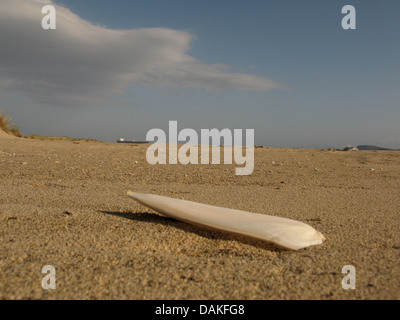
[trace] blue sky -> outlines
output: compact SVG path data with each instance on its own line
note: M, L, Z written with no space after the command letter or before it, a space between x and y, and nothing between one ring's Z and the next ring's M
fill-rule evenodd
M120 137L141 140L151 128L168 129L168 120L178 120L178 128L255 129L255 144L284 147L343 147L349 144L376 144L400 149L400 106L399 102L400 70L398 59L400 55L400 2L392 0L379 1L363 0L338 1L284 0L244 1L232 0L152 1L61 0L54 2L47 0L3 0L0 11L15 19L0 17L0 41L5 45L0 51L0 108L11 114L24 134L63 135L114 141ZM43 15L35 9L52 2L57 8L57 30L35 30L35 22L39 25ZM357 10L357 30L342 30L342 6L352 4Z

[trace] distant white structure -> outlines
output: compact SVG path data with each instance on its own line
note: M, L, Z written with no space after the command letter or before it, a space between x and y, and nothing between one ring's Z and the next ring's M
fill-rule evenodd
M131 140L126 140L123 138L119 138L117 141L117 143L124 143L139 144L146 144L149 142L145 141L141 141Z
M342 150L344 151L358 151L359 149L357 147L350 145L349 145Z

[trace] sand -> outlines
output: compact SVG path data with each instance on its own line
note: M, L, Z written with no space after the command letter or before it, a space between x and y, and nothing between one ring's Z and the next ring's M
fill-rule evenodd
M6 133L2 130L0 128L0 139L12 139L13 137L13 136Z
M389 151L343 151L256 148L255 170L251 176L235 176L235 165L149 165L145 158L147 145L136 145L78 141L45 141L16 138L0 134L0 299L400 299L400 153ZM204 229L164 217L132 201L126 194L128 189L143 193L151 193L225 207L280 216L306 222L324 234L327 240L323 245L296 251L283 250L265 242L242 238ZM356 290L342 289L342 267L352 264L356 271ZM50 264L56 269L56 290L42 289L42 268Z

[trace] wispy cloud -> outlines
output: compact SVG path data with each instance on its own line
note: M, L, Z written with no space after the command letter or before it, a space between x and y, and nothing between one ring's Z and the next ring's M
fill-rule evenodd
M234 73L226 66L218 64L212 65L204 63L187 54L194 36L188 32L162 28L151 28L127 30L114 30L85 21L68 9L55 4L50 0L0 0L0 88L17 90L33 97L40 102L64 105L88 105L100 102L112 95L123 93L127 86L173 87L188 88L211 91L235 90L252 91L265 91L284 87L279 84L264 77L248 74ZM41 7L47 4L55 5L57 12L57 30L42 30L41 25L42 16Z

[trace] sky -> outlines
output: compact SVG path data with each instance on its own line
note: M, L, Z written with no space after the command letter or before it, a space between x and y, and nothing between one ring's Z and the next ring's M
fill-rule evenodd
M159 127L168 134L168 121L178 120L178 131L185 128L202 129L255 129L255 145L278 147L322 148L329 147L343 148L348 145L370 144L400 149L400 65L400 0L352 0L343 1L289 0L113 0L0 0L0 109L11 115L23 134L52 135L115 141L119 138L144 140L148 131ZM56 30L45 30L41 27L42 7L49 4L56 8ZM356 10L356 30L342 29L344 5L353 5Z

